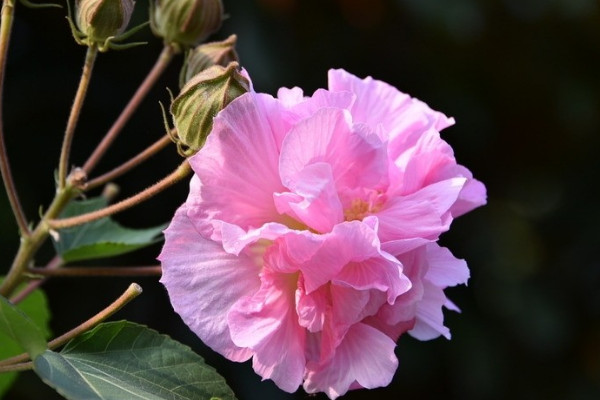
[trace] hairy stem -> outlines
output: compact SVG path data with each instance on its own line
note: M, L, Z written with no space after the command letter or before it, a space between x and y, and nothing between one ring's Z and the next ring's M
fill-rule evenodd
M33 257L38 249L47 238L49 234L49 226L43 221L56 218L69 201L72 199L76 192L72 187L68 186L66 188L58 190L54 199L41 221L30 235L22 237L21 243L10 269L0 288L0 295L8 298L13 292L22 280L27 267L31 264Z
M112 205L96 211L68 218L60 219L52 219L47 221L47 225L52 229L61 229L79 225L97 220L117 213L132 207L142 202L147 200L157 194L176 183L188 175L191 169L186 159L177 169L165 178L137 194Z
M165 135L160 139L140 153L128 161L108 172L96 178L89 181L86 185L86 190L90 190L109 182L127 172L149 158L168 145L171 141L169 136Z
M172 46L166 45L163 49L157 61L147 76L117 119L83 166L83 169L88 176L100 160L142 101L169 64L176 52Z
M58 185L60 190L65 187L69 166L69 161L71 145L73 140L75 130L89 85L92 71L98 51L97 46L89 46L87 49L84 65L80 81L67 123L61 150L58 171Z
M156 276L160 275L162 271L161 266L147 266L125 267L73 267L69 267L56 269L38 268L29 268L27 273L47 277L90 277L143 276Z
M4 137L3 118L3 94L7 55L14 16L14 0L4 0L1 11L0 32L0 171L13 213L22 236L26 236L31 233L27 224L27 220L18 197L11 170L5 145Z
M65 344L70 340L81 334L86 332L102 322L118 311L124 306L142 293L142 288L136 283L132 283L122 295L107 307L94 316L78 326L62 335L48 342L48 348L52 350ZM19 355L0 361L0 367L5 366L19 364L30 359L28 353L24 353Z

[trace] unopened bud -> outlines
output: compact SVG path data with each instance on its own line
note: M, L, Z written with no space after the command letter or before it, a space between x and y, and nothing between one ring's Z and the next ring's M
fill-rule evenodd
M135 0L76 0L75 19L78 28L85 37L88 45L95 44L102 46L109 38L117 36L125 31L133 12Z
M223 18L223 6L221 0L154 0L150 7L150 20L151 28L155 35L163 38L166 44L176 45L182 48L188 48L201 42L220 28Z
M198 151L203 145L212 128L214 117L224 108L236 98L250 90L250 83L239 71L239 66L237 62L232 62L226 67L215 65L195 75L182 89L179 95L173 100L170 110L176 130L175 134L172 138L177 144L179 153L183 156L187 157Z
M231 35L226 40L213 42L202 44L189 51L186 61L182 69L180 77L180 87L182 87L196 74L214 65L226 66L233 61L239 61L235 47L237 39L237 35Z

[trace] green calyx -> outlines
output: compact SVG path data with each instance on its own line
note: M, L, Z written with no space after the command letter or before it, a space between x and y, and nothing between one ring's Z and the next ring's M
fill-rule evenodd
M193 77L182 89L180 93L172 102L170 109L176 133L169 133L172 139L177 145L178 151L183 157L188 157L197 152L203 145L212 129L214 117L223 109L236 98L250 90L250 82L239 72L239 66L237 62L232 62L226 67L215 65L204 70Z
M90 47L96 47L102 52L111 49L124 49L143 44L139 42L135 43L121 44L116 43L127 38L148 24L146 23L139 25L126 32L125 31L133 12L135 0L75 0L75 23L73 20L71 9L68 1L69 11L68 20L74 37L77 43L83 45Z
M180 88L182 88L193 76L214 65L220 65L224 67L233 61L238 62L239 60L235 47L237 39L237 35L231 35L223 41L218 41L202 44L192 49L187 52L185 62L180 74Z
M163 38L164 42L169 45L174 46L181 50L187 49L203 41L210 35L215 32L220 28L223 18L223 6L221 0L150 0L150 23L153 33L157 36Z

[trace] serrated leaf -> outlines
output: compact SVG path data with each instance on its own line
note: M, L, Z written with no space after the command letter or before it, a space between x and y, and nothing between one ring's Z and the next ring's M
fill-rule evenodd
M30 317L42 333L45 339L49 338L51 334L49 327L50 314L45 294L42 290L37 289L16 306ZM18 354L24 351L18 343L11 338L0 332L0 359L4 359ZM17 373L12 372L0 374L0 399L4 394L8 390L17 376ZM2 278L0 278L0 283L2 282Z
M46 341L42 332L30 318L26 314L11 303L4 297L0 295L0 332L7 336L19 345L24 350L28 353L32 359L45 351L47 347Z
M236 399L221 376L188 347L168 337L146 327L126 321L120 321L101 324L89 332L71 340L59 354L48 350L34 361L34 369L44 382L56 389L59 393L68 399L77 400L84 398L105 400L138 399L150 400L155 399L191 399L198 400L218 398L224 400Z
M53 238L55 249L64 261L68 262L107 257L123 254L155 243L161 239L159 235L166 225L143 229L132 229L126 228L106 217L95 221L74 227L59 230L58 240ZM98 197L84 200L74 201L67 205L60 216L64 218L79 215L101 209L107 205L106 199Z

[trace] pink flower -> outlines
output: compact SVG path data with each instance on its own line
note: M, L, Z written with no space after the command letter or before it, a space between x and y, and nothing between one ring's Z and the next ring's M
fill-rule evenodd
M435 242L450 226L452 219L485 203L485 187L455 161L451 147L438 134L454 121L384 83L368 78L362 80L342 70L329 71L329 88L305 97L299 88L281 89L277 97L251 92L236 99L215 118L213 130L203 149L190 159L194 172L187 201L180 207L165 233L166 241L160 257L163 267L163 281L175 309L189 327L209 346L233 361L252 360L254 370L286 391L294 392L301 384L308 393L324 392L333 399L354 388L374 388L389 384L396 369L395 342L404 331L422 340L451 335L443 323L442 306L457 310L442 292L447 287L467 282L469 275L467 265Z

